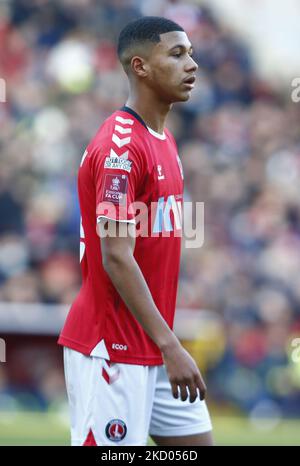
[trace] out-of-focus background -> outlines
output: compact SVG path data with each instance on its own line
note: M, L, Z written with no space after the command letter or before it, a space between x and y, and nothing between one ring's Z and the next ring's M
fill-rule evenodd
M0 444L69 444L69 421L62 365L62 350L55 343L67 311L80 286L79 251L79 217L76 182L78 165L87 144L105 118L126 102L127 82L116 56L116 39L121 28L129 21L144 15L161 15L175 20L185 28L194 47L194 56L199 65L198 80L190 101L174 106L167 123L177 140L185 174L185 199L205 202L205 242L200 249L183 249L180 282L177 305L176 332L196 359L206 379L217 444L300 444L300 154L300 103L293 102L291 81L300 74L299 25L300 3L296 0L224 0L198 1L143 0L0 0L0 79L6 86L6 102L0 102L0 384Z

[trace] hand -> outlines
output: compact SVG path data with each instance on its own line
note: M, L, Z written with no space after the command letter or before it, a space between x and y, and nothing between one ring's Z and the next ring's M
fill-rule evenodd
M199 370L194 360L187 351L183 348L178 341L176 344L162 350L162 354L164 362L171 385L174 398L178 399L178 388L180 388L180 399L185 402L188 397L188 390L189 392L189 401L192 403L197 399L199 389L201 401L205 398L206 390L206 386Z

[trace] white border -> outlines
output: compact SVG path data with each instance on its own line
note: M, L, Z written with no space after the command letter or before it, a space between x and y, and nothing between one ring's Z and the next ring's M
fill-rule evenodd
M154 130L147 126L148 131L155 137L161 140L165 140L166 139L166 135L163 131L163 134L158 133L154 131Z

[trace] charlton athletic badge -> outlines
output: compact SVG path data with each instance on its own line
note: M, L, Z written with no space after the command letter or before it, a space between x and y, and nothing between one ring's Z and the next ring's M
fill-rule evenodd
M127 430L126 424L121 420L117 419L112 419L107 425L105 430L107 438L112 441L114 442L118 442L120 441L126 436Z

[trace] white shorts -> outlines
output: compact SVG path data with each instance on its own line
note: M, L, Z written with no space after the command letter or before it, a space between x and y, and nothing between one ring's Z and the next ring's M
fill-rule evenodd
M192 404L188 399L184 402L173 397L169 380L164 366L147 366L116 363L111 363L103 358L87 356L64 346L64 363L66 383L70 409L71 421L71 445L126 446L146 445L149 434L161 436L183 436L207 432L212 429L210 418L205 402L198 399Z

